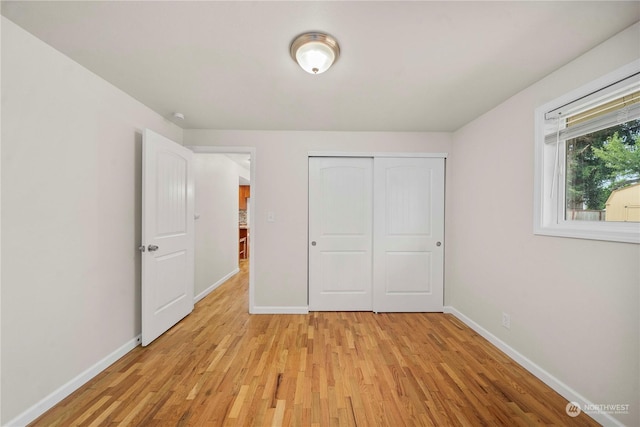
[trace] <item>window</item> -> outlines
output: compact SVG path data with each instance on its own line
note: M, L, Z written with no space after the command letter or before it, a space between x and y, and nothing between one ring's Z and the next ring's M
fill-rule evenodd
M633 63L578 90L542 106L536 110L536 163L534 232L538 234L636 243L640 243L640 60Z

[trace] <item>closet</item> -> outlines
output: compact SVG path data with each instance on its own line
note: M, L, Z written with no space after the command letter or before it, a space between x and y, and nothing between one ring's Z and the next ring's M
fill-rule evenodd
M444 155L414 155L404 157L309 157L309 311L322 311L426 312L443 310L444 224Z

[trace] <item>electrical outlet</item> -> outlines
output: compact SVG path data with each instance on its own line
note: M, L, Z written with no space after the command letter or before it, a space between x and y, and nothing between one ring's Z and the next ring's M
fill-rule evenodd
M502 314L502 326L506 328L506 329L510 329L510 315L504 312Z

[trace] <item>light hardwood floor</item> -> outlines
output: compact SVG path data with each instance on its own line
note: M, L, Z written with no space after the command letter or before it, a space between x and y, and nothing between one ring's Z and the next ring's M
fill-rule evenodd
M489 425L512 426L550 425L563 426L595 426L599 424L583 414L573 419L565 413L566 401L454 317L446 314L375 314L367 312L319 312L306 315L248 315L248 282L247 263L242 262L241 272L197 304L193 313L145 349L139 346L34 422L31 426L260 426L472 426Z

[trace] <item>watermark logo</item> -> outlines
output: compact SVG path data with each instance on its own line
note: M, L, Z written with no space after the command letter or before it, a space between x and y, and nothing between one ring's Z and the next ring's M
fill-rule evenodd
M571 417L577 417L583 412L587 414L628 414L630 406L629 404L596 404L588 403L582 405L576 402L568 402L565 408L567 415Z
M575 417L579 416L582 411L581 408L580 404L576 402L569 402L566 406L565 410L566 410L567 415L571 417Z

